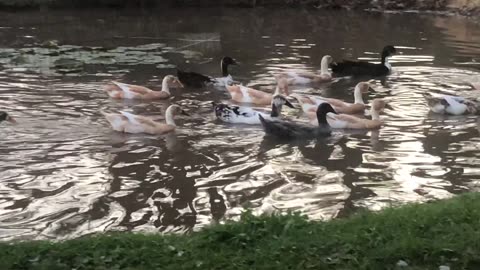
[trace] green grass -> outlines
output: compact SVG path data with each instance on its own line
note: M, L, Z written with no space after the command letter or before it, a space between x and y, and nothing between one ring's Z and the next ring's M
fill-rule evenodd
M6 243L0 244L0 269L150 269L276 269L394 269L399 260L405 260L412 267L406 269L437 269L441 265L448 265L455 269L480 269L480 194L468 194L444 201L421 205L409 205L394 209L387 209L378 213L364 213L348 218L327 222L307 221L304 217L294 214L284 216L260 217L245 214L240 222L234 222L223 225L217 225L189 235L173 235L120 233L87 237L56 243L42 241L38 242Z

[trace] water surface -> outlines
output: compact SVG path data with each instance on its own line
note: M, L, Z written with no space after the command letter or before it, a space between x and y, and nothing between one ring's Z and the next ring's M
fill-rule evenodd
M61 239L110 230L181 232L197 230L212 223L238 218L244 209L253 209L257 214L271 209L300 211L315 219L328 219L347 215L362 208L377 210L390 205L447 198L463 192L477 190L480 177L480 151L477 116L448 117L430 114L422 94L428 92L475 95L468 82L479 82L480 31L477 23L463 18L415 14L388 14L256 9L189 9L185 10L127 11L96 11L32 13L1 13L0 22L0 108L9 112L18 119L18 125L0 124L0 239ZM231 71L235 79L252 87L272 92L274 85L273 73L283 69L317 70L323 54L331 54L335 59L350 58L378 61L378 51L386 44L396 45L400 53L391 60L396 72L384 79L375 81L375 90L365 97L367 102L375 98L387 98L392 106L382 116L387 125L379 131L339 132L328 140L284 143L267 138L259 126L231 125L215 121L210 102L228 100L226 92L211 89L173 89L174 99L167 101L143 102L109 100L101 87L110 80L139 84L158 89L163 76L175 72L175 67L200 71L205 74L220 75L218 62L223 55L230 55L242 63ZM179 129L176 133L162 136L120 134L112 131L100 112L122 110L162 118L166 107L173 103L181 104L193 116L178 119ZM355 79L343 79L313 87L294 87L294 92L320 94L352 101ZM291 118L301 117L297 111L286 109L286 114ZM61 61L78 60L65 69Z

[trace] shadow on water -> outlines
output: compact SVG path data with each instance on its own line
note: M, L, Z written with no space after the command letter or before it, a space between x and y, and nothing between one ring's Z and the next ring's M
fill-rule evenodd
M429 113L422 93L429 92L477 96L468 83L479 81L478 64L480 53L478 24L467 19L414 14L384 14L274 9L239 10L227 9L173 9L154 12L92 10L88 11L53 11L46 13L3 13L0 17L0 109L9 112L18 119L18 125L1 124L0 157L0 234L3 239L59 239L112 230L182 232L198 230L210 224L238 218L246 208L258 214L275 209L281 211L298 210L315 219L329 219L350 214L362 208L377 210L390 205L446 198L465 191L477 190L479 178L479 123L477 117L445 117ZM230 98L225 91L212 89L173 89L171 100L147 102L109 100L102 90L102 85L111 80L144 85L158 90L164 75L174 73L177 67L220 77L219 60L226 54L242 63L230 71L234 79L246 85L267 91L274 90L273 73L285 69L318 71L322 55L329 54L336 59L349 58L378 61L379 50L387 43L396 45L400 53L391 59L394 70L392 75L373 81L374 90L363 97L367 103L376 98L386 98L392 106L381 115L386 125L379 131L337 131L328 139L285 143L265 137L260 126L224 124L214 119L210 101L225 101ZM111 130L100 111L127 110L163 121L166 108L173 103L180 105L192 115L176 119L179 128L175 133L160 136L120 134ZM340 78L334 82L304 87L291 87L293 92L322 95L353 102L353 89L358 79ZM301 113L288 109L285 117L300 121Z

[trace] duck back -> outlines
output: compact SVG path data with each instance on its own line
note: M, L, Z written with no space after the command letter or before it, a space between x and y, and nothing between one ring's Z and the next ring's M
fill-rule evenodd
M343 62L337 63L332 63L331 66L332 72L339 75L344 75L363 76L367 75L374 76L381 76L386 75L391 71L383 64L376 64L368 62L360 61L354 61L344 60Z
M259 115L260 120L264 130L266 134L272 136L277 137L283 139L308 138L314 138L330 136L331 135L331 131L330 127L322 125L323 126L315 127L298 123L285 121L281 120L269 120Z
M190 87L199 88L203 87L206 84L211 82L215 82L216 81L207 76L198 73L192 72L186 72L181 70L177 70L177 76L181 83L182 83Z

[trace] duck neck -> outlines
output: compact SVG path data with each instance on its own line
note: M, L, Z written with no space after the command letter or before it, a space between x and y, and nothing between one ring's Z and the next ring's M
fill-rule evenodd
M317 113L317 117L318 123L320 127L329 126L327 119L327 113Z
M167 92L169 95L170 93L169 88L168 81L167 77L165 77L162 82L162 91Z
M176 126L175 121L174 123L173 111L173 107L168 107L170 108L167 108L165 116L166 120L166 123L167 125Z
M354 103L357 104L364 104L364 103L361 90L359 87L356 87L354 91Z
M279 117L281 112L282 106L277 105L273 102L272 102L271 117Z
M222 75L223 77L227 77L229 75L228 68L228 64L225 64L222 59L221 63L221 67Z
M279 86L277 85L274 93L273 96L282 94Z
M327 69L329 68L328 63L328 59L324 57L325 58L322 58L321 64L321 68L320 72L322 75L326 74L330 74L329 70Z
M374 109L373 105L372 105L371 109L370 113L371 111L372 120L380 120L380 115L378 111Z
M390 63L389 62L389 58L391 57L384 55L382 57L382 61L381 63L390 70L392 69L390 68L392 68Z

